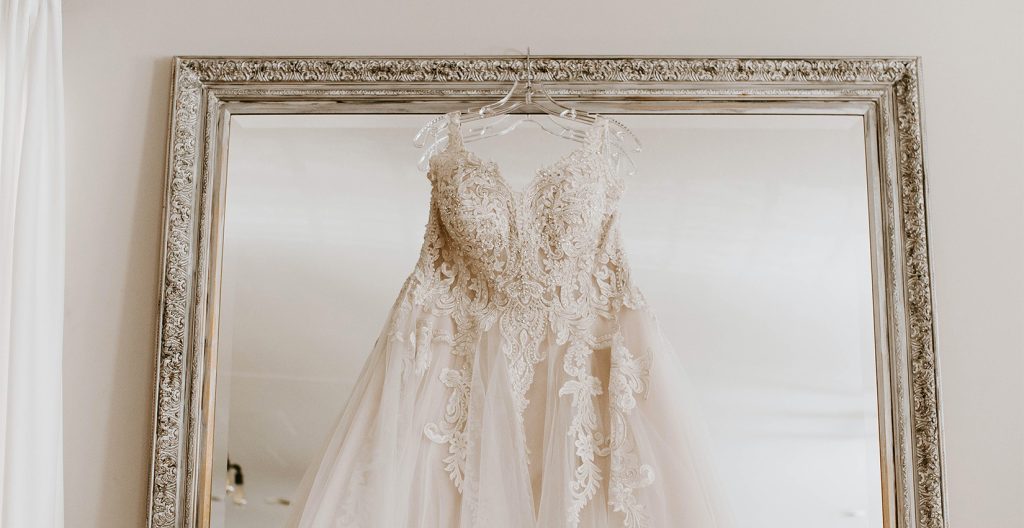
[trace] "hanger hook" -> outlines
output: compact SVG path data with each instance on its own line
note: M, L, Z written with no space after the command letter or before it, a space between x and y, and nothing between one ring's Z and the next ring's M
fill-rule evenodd
M532 81L533 75L532 64L532 60L530 51L530 47L528 45L526 52L526 65L527 69L526 92L525 97L528 104L532 102Z
M527 77L527 87L531 86L533 74L532 76L532 60L530 51L530 47L528 45L526 53Z

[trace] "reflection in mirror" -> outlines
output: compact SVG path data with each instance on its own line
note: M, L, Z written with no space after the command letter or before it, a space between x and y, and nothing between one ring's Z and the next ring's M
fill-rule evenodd
M643 140L644 152L632 155L639 172L629 180L621 204L622 234L635 279L689 372L713 448L711 456L737 526L766 528L883 527L876 363L864 125L860 116L790 115L617 115ZM429 182L417 168L412 138L429 115L238 115L231 119L223 237L214 451L215 474L211 527L284 528L301 479L333 429L399 289L418 258L428 211ZM572 146L534 127L523 127L508 135L471 144L475 152L498 163L512 186L522 188L540 161L555 159Z

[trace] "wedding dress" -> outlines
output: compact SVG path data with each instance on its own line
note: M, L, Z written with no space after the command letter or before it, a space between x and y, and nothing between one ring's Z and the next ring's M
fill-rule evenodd
M608 120L602 116L588 126L583 144L537 172L524 190L514 191L496 164L465 148L458 111L446 114L448 145L430 159L427 177L432 185L429 218L419 259L401 289L334 432L304 480L290 525L302 528L721 528L724 524L711 481L681 366L631 276L620 240L618 202L624 186L607 153Z

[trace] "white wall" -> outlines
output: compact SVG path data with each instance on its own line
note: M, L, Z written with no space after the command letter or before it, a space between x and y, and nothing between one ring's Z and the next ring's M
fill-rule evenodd
M1017 1L867 0L859 7L820 0L730 1L590 2L381 1L356 5L335 0L281 2L266 0L205 1L67 0L64 15L68 131L69 203L65 381L66 511L68 528L140 526L144 520L148 470L158 263L170 63L172 54L496 54L522 51L528 44L536 54L921 55L924 61L923 92L928 177L951 516L952 527L1019 528L1024 522L1024 415L1024 199L1024 72L1024 7Z

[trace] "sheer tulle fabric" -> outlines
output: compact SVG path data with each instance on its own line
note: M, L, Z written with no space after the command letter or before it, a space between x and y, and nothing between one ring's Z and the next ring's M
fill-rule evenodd
M352 527L484 528L567 527L566 514L574 500L570 488L576 459L573 439L566 434L575 415L567 398L557 393L568 377L561 368L564 346L551 350L547 366L534 382L525 425L530 451L529 457L517 455L526 451L516 443L515 418L511 407L504 358L494 353L497 331L482 340L477 352L491 360L477 362L470 405L481 435L472 456L477 465L476 521L446 470L449 447L430 440L422 431L449 402L449 391L437 380L444 369L453 367L448 347L441 341L419 350L435 356L431 363L416 355L415 343L397 337L414 333L421 314L397 305L391 317L397 321L391 334L384 334L377 342L321 459L306 474L290 526L303 528ZM636 350L649 349L653 357L647 391L627 418L629 429L635 432L637 456L653 469L652 484L635 491L636 501L644 506L649 527L722 528L728 525L709 463L707 443L675 352L661 336L657 322L648 312L625 310L619 317L626 346ZM629 527L622 513L612 511L604 481L581 513L579 528ZM595 373L609 372L612 361L611 349L595 350ZM597 401L602 424L610 420L606 396ZM610 474L610 457L594 457L604 477Z
M637 289L631 284L618 241L614 196L622 185L598 164L604 122L591 128L583 148L564 157L548 179L540 180L519 198L507 196L495 167L465 151L453 120L451 148L432 163L432 210L420 262L402 287L332 436L304 479L290 526L298 528L642 528L647 527L722 528L727 526L707 458L708 448L679 359Z

